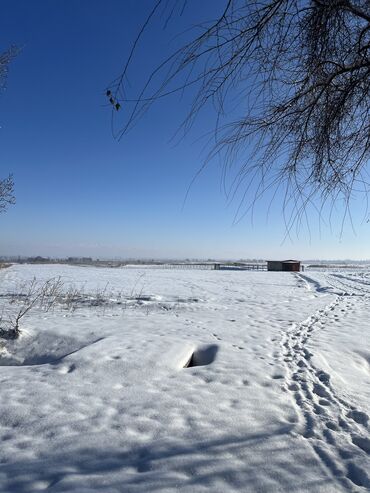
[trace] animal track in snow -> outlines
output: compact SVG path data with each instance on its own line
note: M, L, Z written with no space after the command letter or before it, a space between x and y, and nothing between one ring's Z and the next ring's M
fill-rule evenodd
M233 344L232 347L242 350L245 349L243 346L239 346L235 344Z

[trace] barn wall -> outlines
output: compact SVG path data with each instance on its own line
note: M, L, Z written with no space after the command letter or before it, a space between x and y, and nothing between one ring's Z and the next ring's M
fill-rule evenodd
M300 270L300 262L282 262L282 270L284 271L288 271L299 272Z
M267 270L270 271L281 271L283 270L283 266L281 261L268 261L267 264Z

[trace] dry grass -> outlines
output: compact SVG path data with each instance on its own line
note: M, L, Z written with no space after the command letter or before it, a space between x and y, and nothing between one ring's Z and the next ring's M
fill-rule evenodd
M11 266L12 265L8 263L4 263L0 262L0 269L6 268Z

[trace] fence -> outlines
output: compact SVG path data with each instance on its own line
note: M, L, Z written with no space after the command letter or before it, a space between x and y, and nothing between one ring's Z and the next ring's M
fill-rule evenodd
M239 263L222 263L200 262L192 263L188 263L165 263L161 264L145 265L145 267L155 268L160 269L178 269L187 270L191 269L204 270L234 270L236 271L247 270L267 271L267 264L263 263L245 263L247 264ZM140 267L140 265L132 265L131 263L130 267Z

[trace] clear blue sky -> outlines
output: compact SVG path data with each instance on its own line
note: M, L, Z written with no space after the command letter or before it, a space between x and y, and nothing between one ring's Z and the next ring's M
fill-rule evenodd
M193 183L184 208L183 201L188 187L205 157L203 141L198 138L213 126L214 115L210 109L203 112L189 135L175 146L170 140L186 113L189 98L174 97L157 103L128 135L118 142L112 138L109 112L104 94L107 84L118 75L140 26L155 0L1 0L0 50L4 50L12 43L24 48L11 65L7 90L0 95L0 154L0 177L14 172L17 204L0 216L0 255L85 255L97 257L258 258L370 258L370 223L364 221L364 200L357 199L352 206L355 234L348 221L340 237L342 211L339 206L332 218L332 229L321 224L321 233L317 225L317 217L309 210L310 233L305 229L284 242L285 227L278 201L267 216L268 195L256 206L252 225L250 214L234 225L238 199L229 204L221 188L221 172L218 163L211 164ZM202 18L214 17L222 2L214 0L188 3L197 7L186 10L181 20L172 22L166 31L162 30L163 19L156 19L143 41L130 77L131 84L142 83L143 77L162 57L177 41L171 41L175 33Z

